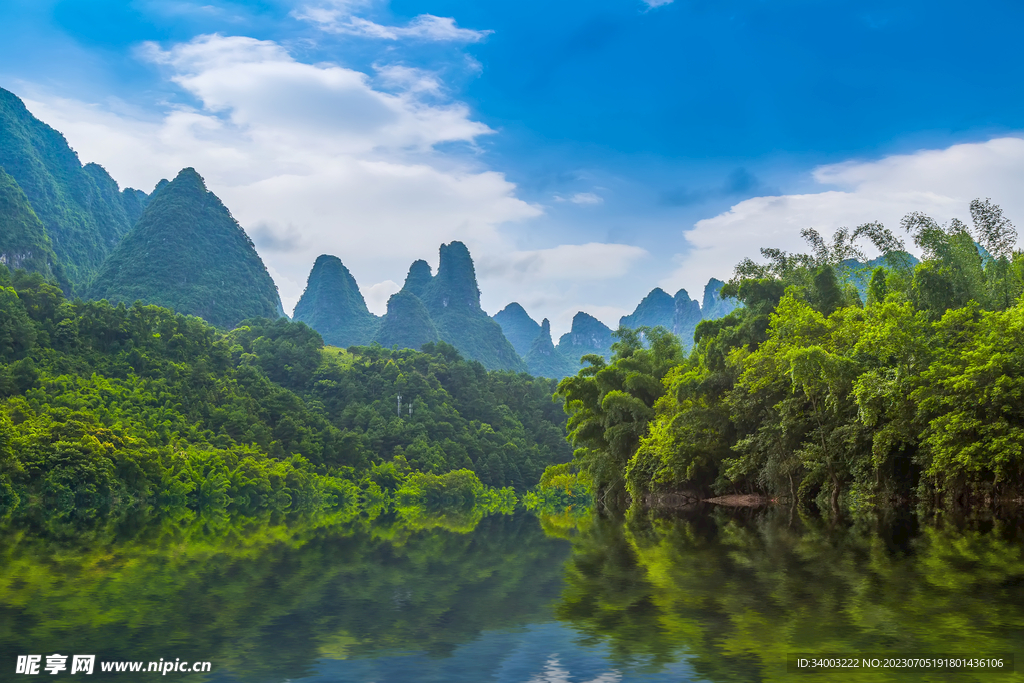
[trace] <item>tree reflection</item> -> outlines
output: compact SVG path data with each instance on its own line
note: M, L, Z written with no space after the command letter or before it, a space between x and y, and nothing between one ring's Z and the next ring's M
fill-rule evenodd
M567 585L556 613L591 642L605 642L622 665L651 669L684 657L708 681L788 681L786 655L862 653L990 656L1024 652L1024 552L1018 520L971 519L932 519L920 524L914 515L887 513L846 526L831 525L781 509L755 514L718 510L668 517L644 513L625 522L607 516L596 520L573 540L573 555L566 572ZM976 675L953 673L885 673L854 670L816 676L814 680L975 680ZM996 674L1000 680L1024 680L1019 674Z
M27 653L94 653L104 660L154 661L166 657L213 661L216 680L277 681L302 677L320 659L361 657L383 652L419 651L441 657L484 631L527 624L546 615L561 586L561 570L569 550L564 541L545 538L533 517L485 516L470 533L412 529L397 513L386 513L373 521L303 518L218 516L214 518L122 520L84 530L81 544L68 534L57 538L11 525L0 531L0 663ZM106 680L97 669L95 680Z

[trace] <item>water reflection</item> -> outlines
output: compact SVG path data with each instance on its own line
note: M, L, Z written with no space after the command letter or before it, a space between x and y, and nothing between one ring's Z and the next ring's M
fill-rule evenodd
M787 653L914 653L976 655L1015 653L1024 666L1024 548L1019 520L971 519L931 519L920 525L913 512L879 515L845 526L797 516L790 510L733 513L721 510L670 517L642 513L629 521L600 517L575 539L572 559L566 571L567 587L556 613L592 643L605 643L619 667L656 671L670 662L686 659L702 680L740 682L794 680L786 668ZM903 680L1022 680L1022 674L893 673L847 671L837 675L813 675L812 680Z
M201 680L209 682L398 683L492 681L496 683L618 683L678 681L1021 680L1022 675L884 674L849 671L840 676L787 674L786 654L864 652L976 654L1015 653L1024 667L1024 545L1018 520L923 518L911 511L862 518L852 524L829 523L785 509L730 511L718 509L671 515L639 515L485 516L470 530L411 523L393 514L370 518L201 515L184 519L135 517L78 525L27 518L0 528L0 680L8 680L17 654L94 653L107 660L207 659L215 663L212 675L169 675L165 680ZM98 672L90 680L126 681L131 676Z
M384 517L367 524L333 525L330 520L236 520L223 526L151 524L127 541L94 530L87 544L7 528L0 557L0 662L12 672L17 654L94 653L107 660L211 660L215 665L212 680L281 681L314 673L319 660L363 658L385 652L414 652L436 658L448 657L459 645L473 641L482 631L515 627L549 618L549 606L561 589L561 571L569 550L566 542L545 537L532 516L485 517L472 533L411 530ZM108 680L125 680L125 675L111 675ZM99 671L92 680L105 680Z

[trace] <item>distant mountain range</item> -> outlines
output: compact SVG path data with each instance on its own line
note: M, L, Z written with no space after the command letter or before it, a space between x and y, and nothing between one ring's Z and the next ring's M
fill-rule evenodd
M100 165L82 164L60 133L33 117L18 97L0 88L0 264L43 274L71 295L126 303L139 301L202 317L217 326L230 328L249 318L285 316L276 286L248 236L195 170L186 167L172 181L162 180L151 193L129 188L122 190ZM370 312L353 276L336 256L322 255L314 262L305 290L294 311L294 318L317 330L328 344L345 347L378 343L386 347L419 348L428 342L446 342L486 368L557 378L575 374L587 353L611 358L612 329L585 312L576 313L570 330L554 344L547 318L538 323L515 301L492 317L482 310L473 260L465 244L457 241L441 245L436 275L424 260L412 263L401 291L390 297L384 317ZM656 287L619 324L630 328L662 326L678 335L686 347L692 344L694 328L701 319L726 315L737 303L718 296L723 283L712 278L705 289L702 305L681 290L673 297Z
M441 246L438 271L435 276L426 262L418 259L410 267L403 288L389 299L385 316L379 318L370 312L355 280L337 257L321 254L310 273L305 291L295 309L294 318L319 331L327 343L343 346L376 343L386 347L417 348L428 342L445 341L491 370L526 371L537 376L560 378L577 373L581 357L593 353L610 360L612 353L612 329L584 311L574 315L571 330L554 345L547 318L537 324L519 303L513 302L490 318L482 309L473 262L466 245L457 241ZM693 334L704 308L721 318L736 307L736 301L719 297L723 282L713 278L705 288L703 307L681 290L673 298L658 287L642 300L633 314L620 318L620 326L635 328L661 326L680 336L686 349L692 345Z

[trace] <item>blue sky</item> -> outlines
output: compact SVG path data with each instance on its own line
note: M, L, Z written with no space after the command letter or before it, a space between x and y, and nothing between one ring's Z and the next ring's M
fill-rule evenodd
M187 164L196 167L254 238L290 309L318 252L335 253L352 269L372 306L380 312L415 257L436 263L436 245L455 238L467 241L476 258L484 304L491 314L514 298L561 333L576 310L588 310L612 325L653 287L686 288L696 298L710 274L727 279L735 262L763 245L798 249L800 227L831 228L879 219L894 228L903 212L924 209L942 219L964 215L973 196L990 196L1018 220L1024 207L1016 189L1024 179L1023 62L1015 45L1024 17L1024 6L1010 2L848 2L833 0L628 0L481 2L453 0L268 0L261 2L9 0L0 7L0 85L23 97L36 115L63 132L85 161L101 162L120 183L147 189Z

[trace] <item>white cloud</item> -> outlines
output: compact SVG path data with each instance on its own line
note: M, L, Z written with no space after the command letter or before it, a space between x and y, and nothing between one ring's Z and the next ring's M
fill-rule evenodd
M151 115L134 114L116 103L102 106L37 94L25 102L35 115L63 133L84 161L100 162L121 184L150 190L160 178L171 178L184 166L194 166L252 236L280 288L286 311L297 302L314 259L323 252L339 256L360 283L379 283L366 292L372 298L387 291L386 281L401 280L413 259L436 257L439 243L463 239L477 255L511 250L498 226L541 214L540 209L515 197L515 186L501 174L481 167L475 154L459 155L434 149L439 143L460 142L472 146L477 137L493 131L472 119L463 103L440 100L438 91L423 93L424 73L385 71L395 92L377 91L368 75L331 64L308 64L297 61L280 44L248 38L211 35L165 49L149 44L141 54L167 69L169 78L196 99L197 107L171 106Z
M395 41L405 39L439 42L473 43L481 41L494 31L459 28L453 18L426 14L418 15L405 26L393 26L383 25L354 15L353 10L360 8L347 3L333 6L308 6L292 14L296 18L314 23L322 30L329 33L353 35L373 39Z
M569 330L573 316L580 310L590 313L614 329L620 317L631 311L609 303L608 296L618 288L617 283L634 273L638 267L649 262L650 254L640 247L609 243L589 243L578 245L560 245L549 249L509 251L492 250L476 256L476 271L481 283L483 306L492 314L513 300L519 302L535 320L550 318L555 343L559 335Z
M991 197L1011 220L1024 221L1024 198L1019 189L1024 180L1024 138L1006 137L980 143L960 144L945 149L890 156L876 161L855 161L815 168L811 177L823 190L815 193L751 198L732 207L729 211L699 222L683 235L692 249L681 257L678 270L659 284L671 291L681 286L692 292L700 292L710 277L729 278L736 263L745 257L758 259L760 247L774 247L792 251L807 250L799 231L810 226L827 235L842 226L852 227L871 221L881 221L900 236L899 221L907 212L922 211L943 222L956 216L970 224L968 206L972 198Z
M365 300L370 311L378 315L382 315L386 313L388 299L394 294L401 290L401 285L391 280L386 280L375 284L366 288L361 288Z
M293 148L303 153L315 139L328 146L325 153L363 153L376 149L425 149L441 142L469 141L493 131L483 124L470 120L467 106L460 103L426 105L413 90L391 95L371 88L367 74L333 65L312 65L296 61L277 43L249 38L206 35L164 51L153 43L145 44L143 55L172 69L172 80L201 101L205 128L220 128L229 122L237 131L272 147L278 155L290 155Z
M588 243L580 245L560 245L554 248L495 254L478 260L477 271L481 279L500 278L516 282L567 280L575 282L612 279L621 277L627 273L637 261L649 255L647 251L639 247L624 244Z
M570 201L579 205L596 205L604 203L604 199L595 193L587 192L575 193L569 200Z
M650 8L654 8L672 3L675 0L643 0Z
M389 88L403 90L410 93L427 93L440 96L443 92L443 86L436 74L423 69L393 64L374 66L379 82Z

